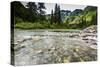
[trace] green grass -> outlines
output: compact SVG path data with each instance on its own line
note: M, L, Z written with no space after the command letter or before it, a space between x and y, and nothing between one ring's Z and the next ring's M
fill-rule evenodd
M68 26L66 23L58 24L51 24L48 22L42 22L44 23L37 22L31 23L33 22L19 22L21 23L17 23L14 25L15 29L65 29L69 30L67 29L72 30L80 30L84 28L78 26L77 24L71 25ZM86 27L85 26L85 28L86 28Z
M46 23L42 23L34 22L36 23L26 22L23 22L15 24L15 28L22 29L68 29L68 27L64 24L52 24L48 23L44 22Z
M38 29L36 28L43 29L47 27L39 23L34 23L26 22L23 22L15 24L15 28L24 29Z

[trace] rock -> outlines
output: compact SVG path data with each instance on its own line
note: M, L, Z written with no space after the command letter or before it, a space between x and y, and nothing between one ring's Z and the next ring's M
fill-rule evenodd
M97 27L98 26L95 25L91 26L83 30L83 32L88 33L97 33Z
M88 40L88 38L82 38L82 40Z
M67 63L71 61L68 61L72 58L69 56L68 57L64 56L63 59L63 63Z
M15 51L19 51L21 49L25 48L25 46L21 46L19 47L15 47L14 49Z
M32 40L35 41L41 40L41 37L39 36L34 36L33 35Z
M38 50L37 52L36 50L37 54L42 53L44 52L42 50Z
M33 37L31 36L23 36L24 39L31 39Z
M97 43L92 43L93 45L97 45Z
M98 46L94 45L89 46L94 49L97 49L97 47Z

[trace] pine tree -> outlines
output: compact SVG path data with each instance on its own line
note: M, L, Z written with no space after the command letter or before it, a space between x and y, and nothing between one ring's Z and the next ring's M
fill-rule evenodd
M59 7L56 3L55 7L54 18L54 22L60 24L61 22L61 18L60 9L60 5Z
M58 19L58 5L56 3L55 7L54 18L54 22L57 23Z
M26 5L30 13L29 14L30 21L32 21L32 22L36 20L37 20L37 12L38 14L37 9L37 4L36 6L35 2L28 2L27 5Z
M21 20L25 21L28 20L29 22L28 14L29 16L28 12L29 13L26 7L24 7L24 6L21 2L17 1L14 1L12 4L14 5L12 6L14 11L14 16L15 20L14 18L16 24L17 22L17 21Z
M58 6L58 22L60 25L61 21L61 15L60 10L60 6Z
M41 21L46 19L45 16L45 11L42 9L46 9L44 3L38 3L39 16L39 21Z
M53 21L54 18L53 13L53 9L51 12L51 20L50 24L53 24L54 20Z

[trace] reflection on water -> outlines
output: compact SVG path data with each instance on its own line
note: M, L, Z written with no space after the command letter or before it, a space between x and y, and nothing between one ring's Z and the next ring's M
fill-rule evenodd
M97 45L93 45L92 47L92 44L88 42L87 44L83 39L81 31L52 31L44 30L40 31L28 30L15 30L14 33L14 43L15 47L14 45L15 55L15 65L24 65L41 64L46 64L59 63L76 62L89 61L93 61L97 60L97 48L95 46Z

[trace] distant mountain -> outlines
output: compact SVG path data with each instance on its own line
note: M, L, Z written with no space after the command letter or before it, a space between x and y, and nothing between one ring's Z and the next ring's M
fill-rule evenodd
M75 9L72 13L71 11L71 16L77 16L83 13L83 10L81 9Z
M66 20L66 16L70 16L71 12L70 10L61 10L61 15L62 21L65 21Z
M67 16L78 16L82 14L83 12L83 10L81 9L76 9L72 12L69 10L61 10L61 15L62 21L67 21L65 20L69 17Z
M71 12L70 10L61 10L61 14L69 16Z
M61 10L60 14L61 12L61 17L62 21L65 21L66 20L66 16L70 16L71 12L70 10ZM51 14L47 14L46 17L48 19L50 19Z
M65 21L68 22L69 21L71 23L68 23L74 27L75 25L75 27L80 26L82 27L83 25L83 28L87 26L93 25L97 25L97 7L93 6L87 6L83 11L81 10L77 10L77 9L72 12L71 16L69 16L69 20ZM72 18L73 20L71 20ZM75 19L73 19L73 18L74 18Z

